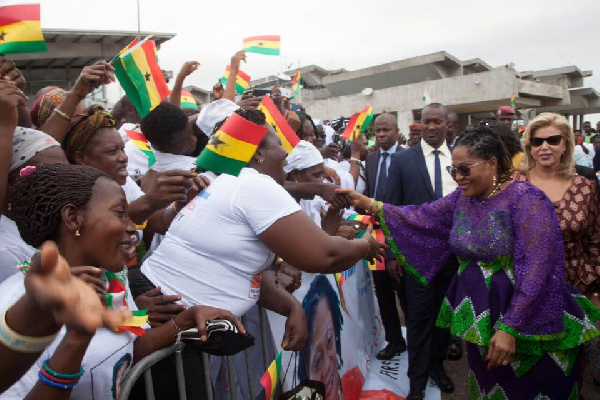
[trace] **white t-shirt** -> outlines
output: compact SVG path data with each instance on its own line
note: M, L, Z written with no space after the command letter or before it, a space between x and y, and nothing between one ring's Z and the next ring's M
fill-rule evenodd
M70 399L74 400L79 399L83 400L116 399L120 388L121 381L126 375L131 367L133 355L133 347L136 336L128 331L116 333L108 329L98 329L87 349L82 362L84 373L78 385L73 389ZM0 399L23 399L38 381L38 374L43 362L51 356L65 335L66 329L63 327L54 341L42 354L29 370L11 387L0 395ZM25 293L23 275L19 273L12 276L0 285L0 309L2 313L18 300ZM128 297L128 305L131 310L136 310L137 308L129 292Z
M349 168L347 171L339 162L331 159L324 159L324 165L335 170L340 178L340 188L346 189L355 190L355 186L354 181L352 176L349 172Z
M157 150L154 150L156 161L151 169L160 172L170 170L178 169L182 170L189 171L195 168L197 166L195 164L196 158L188 156L182 155L173 155L175 154L161 152Z
M302 209L315 223L321 229L321 210L327 211L326 202L320 196L316 196L312 199L300 199L299 204Z
M363 176L365 172L365 165L364 161L360 164L359 175L356 186L352 189L359 193L364 193L366 186ZM345 170L346 170L352 179L352 183L354 180L350 172L351 164L349 160L343 160L338 163Z
M130 203L138 199L144 195L144 193L131 177L127 177L125 184L121 186L125 194L127 202Z
M279 219L301 210L299 206L285 190L270 177L249 168L244 168L238 177L222 174L184 208L173 221L161 244L142 265L142 271L154 285L161 287L164 295L181 295L184 306L205 305L227 309L237 316L242 316L256 303L259 294L260 282L259 274L272 263L274 255L258 237L263 232Z
M125 144L124 150L128 158L127 171L129 175L133 180L137 180L143 177L147 173L148 169L148 157L138 149L133 141L127 141Z
M21 237L15 222L3 215L0 218L0 283L18 271L15 265L24 260L29 260L35 254L36 249L24 242Z

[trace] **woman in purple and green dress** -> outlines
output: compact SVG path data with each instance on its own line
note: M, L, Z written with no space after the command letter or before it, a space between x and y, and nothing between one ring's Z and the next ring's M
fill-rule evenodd
M510 181L511 162L504 145L495 133L487 128L481 128L461 135L455 146L449 171L460 187L455 192L437 201L419 206L394 206L380 203L354 192L350 192L354 205L379 214L388 242L405 270L414 275L425 285L434 277L450 254L454 253L460 261L460 267L448 290L437 321L438 326L448 328L466 341L470 372L471 399L576 399L581 362L581 344L600 335L593 325L600 319L600 312L588 299L566 283L564 277L565 257L561 231L551 202L543 192L527 182Z

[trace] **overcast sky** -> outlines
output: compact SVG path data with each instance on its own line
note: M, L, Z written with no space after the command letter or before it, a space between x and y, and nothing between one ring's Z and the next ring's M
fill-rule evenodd
M584 83L600 91L600 0L505 0L501 1L449 0L306 0L302 2L278 1L140 0L141 30L176 33L176 37L163 45L159 53L161 66L176 73L185 60L201 61L201 68L185 82L209 89L221 75L232 54L239 50L244 37L258 35L281 35L281 57L250 54L242 69L254 79L285 70L290 66L316 64L328 69L343 68L351 70L444 50L460 59L480 58L493 67L513 62L518 71L546 69L576 64L581 70L594 70L594 75ZM42 0L42 26L47 28L137 31L137 0ZM600 114L588 118L595 122Z

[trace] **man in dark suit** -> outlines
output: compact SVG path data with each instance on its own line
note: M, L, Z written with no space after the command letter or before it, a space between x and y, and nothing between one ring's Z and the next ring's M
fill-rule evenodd
M378 200L384 200L391 155L403 149L398 143L399 133L396 117L392 114L384 113L377 117L375 121L376 141L379 149L368 155L365 161L366 177L366 184L365 195ZM395 292L399 291L400 287L398 282L391 280L387 271L372 271L375 290L385 331L385 338L388 343L376 356L381 360L388 360L406 350L406 343L403 337L396 300Z
M449 284L458 267L456 260L453 256L430 284L425 287L409 274L403 274L397 261L387 260L388 271L392 277L402 281L405 297L409 368L410 391L407 400L423 399L429 377L446 393L454 391L454 384L444 371L443 362L446 356L449 340L449 331L435 327L435 321ZM395 205L418 205L436 200L456 190L456 184L445 168L451 164L451 154L446 142L447 110L442 104L433 103L423 108L421 121L422 139L419 144L392 156L385 197L386 202Z

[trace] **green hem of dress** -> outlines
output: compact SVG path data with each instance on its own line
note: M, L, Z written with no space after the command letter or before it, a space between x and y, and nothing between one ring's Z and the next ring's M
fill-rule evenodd
M390 247L397 260L402 266L406 270L423 286L427 286L430 284L425 277L421 274L409 263L401 252L398 248L394 241L390 231L385 221L385 217L384 212L382 207L378 214L380 225L384 233L387 243Z

